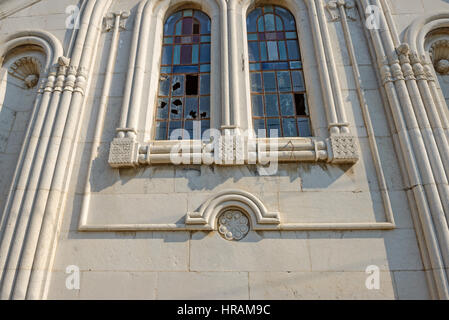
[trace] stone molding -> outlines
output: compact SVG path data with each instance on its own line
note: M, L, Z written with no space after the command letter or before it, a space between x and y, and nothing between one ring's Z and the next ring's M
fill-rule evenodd
M374 29L369 30L374 55L373 60L377 61L380 72L380 81L384 87L386 103L392 116L390 123L392 132L396 132L394 142L396 151L402 160L401 164L412 215L417 231L417 238L421 249L423 262L429 269L429 287L433 296L439 299L449 299L449 286L447 268L449 264L449 234L447 216L449 212L449 192L447 185L449 168L448 123L446 111L442 109L447 107L438 90L435 71L425 44L431 31L449 26L449 13L428 14L417 19L409 26L402 44L397 33L388 5L385 0L376 0L372 2L362 0L359 4L361 11L365 11L370 5L375 5L382 9L379 16L380 30Z
M132 47L130 57L130 72L126 81L120 125L117 129L117 136L111 144L109 159L112 167L133 167L155 163L174 164L168 153L153 153L152 145L165 145L166 149L174 144L169 141L156 141L144 142L138 132L151 131L146 128L138 128L137 126L143 92L141 84L144 76L142 66L155 59L149 59L148 54L160 56L160 45L155 34L153 43L141 31L143 26L147 26L154 22L154 16L165 16L170 4L169 0L150 1L143 0L138 7L135 23ZM214 159L205 161L200 157L196 164L242 165L248 163L247 155L243 154L249 148L244 138L239 136L242 129L239 112L248 109L239 105L238 98L241 90L239 84L244 77L248 77L248 62L244 59L244 68L239 66L242 62L238 57L241 53L235 36L228 39L228 29L238 32L246 30L246 23L240 23L235 15L239 11L244 16L250 5L254 4L254 0L236 1L217 0L202 8L210 16L219 17L220 21L226 21L219 24L220 51L230 53L221 56L218 63L211 63L220 67L220 78L215 78L220 84L221 105L212 113L221 118L222 135L219 139L220 143L214 147L214 153L207 151L207 157ZM330 137L328 141L330 152L337 147L334 153L337 157L329 157L325 147L296 150L292 153L277 150L280 162L325 161L337 164L355 164L359 158L356 143L340 145L334 142L341 141L333 136L351 136L343 102L338 75L329 34L326 23L325 6L329 6L323 0L317 1L305 0L309 13L310 25L313 32L314 47L320 69L321 86L327 114L331 115L328 120ZM138 154L128 157L128 162L119 163L113 160L119 157L120 150L116 146L120 138L133 138L141 148ZM356 11L353 1L330 1L348 13L348 19L353 19ZM300 9L295 2L287 6L299 22L298 15ZM157 64L152 64L150 73L158 74ZM155 89L150 89L149 101L154 101ZM311 141L325 141L327 137L312 137ZM255 155L256 163L260 162L261 153L257 151ZM154 82L149 88L157 87L158 83ZM194 158L194 151L187 158ZM153 123L152 115L147 123ZM212 89L213 95L219 93ZM135 153L137 149L128 149ZM200 155L204 150L200 147ZM211 37L218 37L216 33ZM212 24L218 22L213 20Z
M201 206L197 212L188 212L186 218L186 225L205 225L211 230L217 230L217 216L227 208L237 208L248 214L250 218L252 227L255 231L261 228L266 229L267 224L276 226L280 224L280 216L279 212L269 212L261 201L255 196L248 192L236 189L221 191L210 198Z

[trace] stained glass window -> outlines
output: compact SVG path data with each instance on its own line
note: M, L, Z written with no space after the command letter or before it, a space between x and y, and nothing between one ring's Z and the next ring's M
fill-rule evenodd
M256 133L265 132L268 138L271 130L277 130L279 137L296 137L301 136L306 137L311 136L310 122L300 50L298 42L295 19L291 13L282 7L267 5L253 10L247 17L247 31L249 55L253 126Z
M211 23L210 18L201 11L193 10L182 10L171 15L165 22L164 30L160 77L156 117L156 140L168 140L174 129L184 129L190 134L183 139L192 139L193 135L194 121L200 121L201 131L203 132L210 128L210 99Z

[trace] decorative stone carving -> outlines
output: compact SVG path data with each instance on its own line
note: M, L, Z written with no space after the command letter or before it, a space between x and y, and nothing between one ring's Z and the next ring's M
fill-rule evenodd
M280 224L280 212L269 212L262 201L252 194L243 190L233 189L231 190L224 190L214 195L205 202L202 205L197 212L188 212L185 223L188 225L204 225L211 230L214 230L217 226L214 225L216 218L220 213L223 208L231 207L246 212L252 220L252 226L254 230L267 229L268 227L275 228Z
M218 230L221 236L227 240L231 241L233 240L238 241L244 238L248 234L249 230L249 220L244 214L237 210L227 210L221 214L218 218Z
M341 8L342 6L346 13L346 15L349 20L356 21L357 19L357 14L354 2L349 0L331 0L326 4L326 8L329 13L330 17L330 20L333 22L339 21L341 19L340 10L340 6Z
M40 76L41 64L37 58L31 57L23 57L14 62L9 69L9 74L14 77L22 81L23 81L25 87L29 89L33 88L38 84Z
M435 42L431 45L430 50L430 55L434 65L436 71L441 74L445 75L449 74L449 39L443 39Z
M115 138L112 142L110 148L109 159L108 161L111 167L118 168L129 167L133 167L137 164L138 160L138 154L139 146L137 142L132 138Z
M120 17L119 28L121 30L125 30L126 19L130 16L130 12L128 11L123 11L125 12L118 11L120 12L116 12L110 13L104 18L103 23L104 30L105 32L109 32L114 27L115 21L117 17Z
M346 163L351 164L356 163L359 159L359 155L358 148L356 143L356 139L354 136L346 135L336 135L330 137L329 141L333 156L331 162L334 163Z

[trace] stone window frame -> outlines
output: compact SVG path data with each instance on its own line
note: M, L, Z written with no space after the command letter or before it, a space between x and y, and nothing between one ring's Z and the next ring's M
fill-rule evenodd
M109 164L115 168L135 167L156 164L211 164L224 165L262 164L268 153L258 147L274 144L278 162L321 162L353 164L360 158L355 136L351 134L344 109L343 100L327 24L329 5L326 0L297 0L293 1L279 0L264 1L256 0L226 0L203 1L161 0L155 1L143 0L139 5L134 28L129 70L117 136L110 145ZM303 51L304 75L308 93L311 123L313 137L275 138L256 138L242 133L252 128L252 121L246 23L247 13L254 7L268 4L281 6L289 10L296 20L299 43ZM153 131L161 53L163 24L166 17L176 11L187 8L201 10L211 18L212 45L211 58L211 129L218 129L222 132L213 144L193 140L175 141L163 141L149 140ZM173 148L183 151L183 160L175 163L172 158ZM318 69L319 79L306 68ZM143 85L145 74L149 75L147 87ZM149 28L156 31L149 35L143 31ZM311 37L300 29L309 29ZM256 152L250 153L250 141ZM236 34L243 34L243 37L235 37Z

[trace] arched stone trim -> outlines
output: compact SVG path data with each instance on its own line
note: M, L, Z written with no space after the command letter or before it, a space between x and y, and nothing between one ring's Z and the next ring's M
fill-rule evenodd
M246 191L235 189L230 190L225 190L218 193L210 198L201 206L197 212L189 212L186 217L186 225L208 225L212 231L217 229L217 216L226 209L231 208L236 208L247 214L251 222L251 225L254 230L261 229L267 229L267 225L273 225L273 228L277 228L280 223L280 216L279 212L269 212L261 200L252 194Z
M447 13L435 13L426 15L415 20L412 23L409 27L405 35L404 42L410 44L410 50L417 53L422 58L427 58L428 62L430 59L429 53L426 51L425 44L427 36L432 31L440 28L449 27L449 12Z
M449 150L447 142L449 139L449 111L441 90L441 86L438 80L437 72L444 74L447 70L448 66L446 66L449 56L441 47L447 46L447 40L449 40L449 34L432 34L443 28L449 29L449 12L429 14L415 20L409 27L404 38L404 42L409 45L412 64L417 80L421 82L420 90L424 100L425 105L429 111L429 116L432 128L441 131L436 134L437 137L442 136L442 141L438 143L444 161L445 167L448 167L449 155Z
M25 30L14 34L6 38L4 44L0 46L0 61L2 61L9 52L14 49L20 46L29 45L35 45L41 47L45 53L46 57L46 62L43 69L44 73L48 72L52 66L57 64L59 57L63 56L63 50L62 46L60 42L55 36L48 32L41 30Z
M220 118L226 117L226 113L228 109L228 90L229 84L228 73L228 42L226 0L207 1L195 0L143 0L139 5L135 21L134 35L130 57L130 64L125 87L125 91L119 128L117 128L119 138L128 137L134 139L139 131L139 137L143 135L143 140L150 138L153 126L153 116L156 105L159 71L159 63L162 45L163 26L168 15L179 9L191 7L201 10L207 14L211 19L212 50L211 55L211 106L216 106L211 109L212 118L216 120L210 126L220 127ZM145 74L150 75L147 91L143 86ZM145 119L144 123L138 121L143 115L142 109L146 101ZM155 31L149 33L150 29Z

